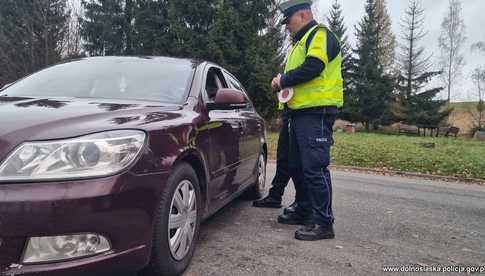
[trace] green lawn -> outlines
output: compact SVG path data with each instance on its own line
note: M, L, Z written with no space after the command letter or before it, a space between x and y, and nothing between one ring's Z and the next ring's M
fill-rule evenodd
M412 137L377 134L359 133L352 135L341 133L335 133L335 145L332 150L332 165L338 165L384 169L396 171L411 172L460 177L485 179L485 143L477 141L449 138ZM268 133L270 159L275 159L278 135L277 133ZM417 143L430 143L436 143L436 147L432 149L425 148Z

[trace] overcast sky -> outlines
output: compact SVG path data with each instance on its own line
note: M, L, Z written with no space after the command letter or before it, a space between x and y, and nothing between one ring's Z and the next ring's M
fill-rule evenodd
M466 64L463 69L462 80L455 88L453 99L455 101L476 100L478 96L471 82L470 75L473 69L480 65L485 66L485 54L470 51L471 45L479 41L485 41L485 0L462 0L463 14L466 27L467 40L463 49ZM438 38L440 34L440 27L448 7L448 0L421 0L421 4L425 11L425 27L429 34L421 41L427 48L428 53L434 56L433 61L436 61L440 54L438 43ZM338 0L342 3L345 18L351 43L355 42L354 35L355 30L354 26L362 18L366 1L362 0ZM399 24L408 5L408 1L404 0L387 0L389 12L393 23L393 29L399 42L400 26ZM320 14L326 14L334 0L316 0L317 9Z

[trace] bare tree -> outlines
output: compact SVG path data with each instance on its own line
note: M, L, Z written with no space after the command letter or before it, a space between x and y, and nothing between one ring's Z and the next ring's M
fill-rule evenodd
M484 89L485 87L484 82L485 84L485 68L480 66L476 68L475 69L472 74L472 78L476 85L477 85L477 89L478 97L479 101L483 101L483 93L482 89Z
M485 52L485 42L478 42L472 45L473 49L477 49L482 51Z
M472 46L472 50L476 50L481 51L484 53L485 53L485 40L483 41L481 41L473 44Z
M83 50L82 46L81 27L80 20L84 15L84 11L79 1L77 0L69 0L67 3L67 8L69 16L66 29L65 36L62 42L62 54L63 58L71 58L81 56Z
M462 16L462 8L460 0L449 0L449 7L441 26L442 30L439 39L439 44L441 51L441 57L440 61L444 74L444 83L448 93L447 99L450 103L453 87L464 65L464 57L461 51L464 43L466 39L465 26Z
M483 100L484 95L483 94L483 90L485 87L485 68L481 67L478 67L473 71L472 76L472 80L475 82L479 101L476 107L476 114L472 113L471 113L473 118L475 122L474 123L475 129L480 130L485 130L485 104Z

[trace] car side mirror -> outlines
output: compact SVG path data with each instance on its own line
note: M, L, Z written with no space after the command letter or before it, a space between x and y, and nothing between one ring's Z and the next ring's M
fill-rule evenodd
M242 92L234 89L228 89L224 88L217 91L216 96L214 102L207 103L207 107L209 111L212 110L232 110L246 108L248 104L246 98Z

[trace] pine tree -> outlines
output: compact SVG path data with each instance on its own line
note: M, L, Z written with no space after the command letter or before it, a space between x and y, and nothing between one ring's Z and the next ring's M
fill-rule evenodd
M168 0L101 0L97 2L85 0L83 0L83 5L86 11L85 17L82 21L82 34L85 41L85 47L91 55L163 55L176 54L174 46L169 44Z
M329 15L327 19L328 28L337 36L340 41L341 45L342 56L344 61L344 64L350 60L351 54L349 45L348 40L347 32L347 28L345 24L342 7L339 0L334 0L336 1L332 4L332 8Z
M208 59L209 52L206 46L210 44L209 31L214 25L215 17L217 10L224 1L214 0L177 0L168 2L169 35L169 39L171 44L170 49L170 55L178 57L186 57Z
M170 43L168 39L169 28L168 11L168 4L166 0L162 1L148 0L138 0L135 10L135 23L134 27L135 31L136 41L135 53L138 55L165 56L169 54L170 47Z
M137 0L125 0L124 5L124 17L123 24L125 47L125 55L133 55L137 47L135 44L135 32L134 28L135 20L135 7Z
M386 72L390 72L393 68L395 57L396 40L395 36L392 31L392 23L387 8L387 4L386 0L375 0L375 12L377 28L377 39L379 56L378 57L380 66L383 66Z
M82 4L85 10L85 18L81 20L81 32L85 42L84 46L89 54L93 56L116 55L123 55L127 52L126 31L126 19L124 9L124 1L120 0L105 0L93 1L83 0Z
M389 123L389 109L394 97L393 93L394 81L392 77L385 72L385 66L382 62L383 49L379 43L384 36L379 23L378 8L377 0L367 0L365 8L366 12L363 18L356 28L357 46L354 52L356 56L352 72L355 83L355 92L353 92L357 102L357 111L354 115L357 121L363 122L368 131L372 125L375 129L380 124L385 124Z
M82 32L86 48L91 55L125 55L133 53L139 55L161 55L209 60L217 63L229 70L240 80L250 94L259 112L268 119L276 114L276 97L271 91L269 80L280 71L282 60L279 49L282 43L282 32L274 19L278 12L276 0L250 0L246 1L230 0L179 0L175 1L161 0L100 0L96 2L84 1L83 4L86 9L86 17L82 24Z
M352 89L353 84L351 71L353 67L352 61L353 62L351 49L348 42L347 30L344 19L342 7L339 0L335 0L330 11L327 21L328 28L339 38L341 43L342 63L342 73L344 81L344 98L345 104L343 110L339 114L340 118L352 121L355 119L351 116L356 112L356 105L355 97L352 92L356 89Z
M33 46L32 44L28 44L26 39L28 33L23 15L26 13L20 9L20 3L15 0L8 0L0 2L0 65L0 86L13 81L22 75L26 75L34 69L33 59L29 59L31 50ZM17 61L15 58L17 55Z
M276 98L268 82L279 70L282 62L282 57L279 53L279 48L282 43L282 32L274 19L278 11L274 0L255 0L249 1L225 0L221 7L217 12L214 28L210 32L211 43L207 47L211 54L210 59L222 65L238 77L248 91L257 109L265 118L272 118L276 112Z
M398 85L402 114L396 114L409 124L419 124L436 125L443 121L449 114L449 110L442 111L445 103L444 101L435 100L436 95L444 89L442 87L434 88L428 88L422 91L432 79L434 77L441 74L441 72L430 71L431 65L429 61L431 56L425 56L425 48L419 44L426 34L423 29L424 25L424 11L416 0L411 0L406 11L406 16L401 23L403 44L401 46L401 52L399 56L399 69L400 73Z
M40 0L36 1L22 0L5 0L0 2L0 65L0 83L10 82L61 60L62 47L66 31L67 17L66 0Z

